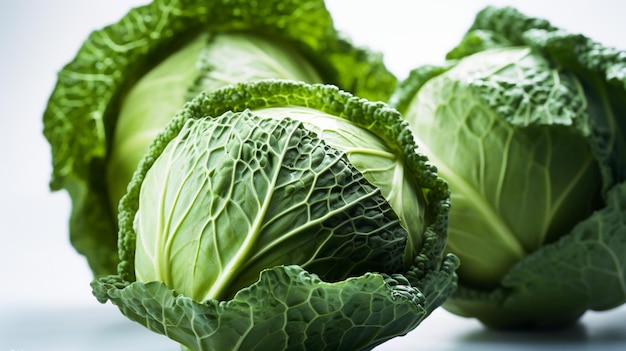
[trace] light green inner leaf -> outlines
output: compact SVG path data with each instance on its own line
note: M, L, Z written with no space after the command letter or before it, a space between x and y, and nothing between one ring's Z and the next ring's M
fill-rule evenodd
M297 52L288 46L253 34L243 33L226 33L211 35L205 33L198 36L183 48L171 55L145 75L133 86L123 99L115 130L107 172L111 204L115 207L123 194L141 157L146 153L151 142L183 104L202 91L212 91L229 84L271 78L289 79L311 83L321 83L321 79L313 67Z

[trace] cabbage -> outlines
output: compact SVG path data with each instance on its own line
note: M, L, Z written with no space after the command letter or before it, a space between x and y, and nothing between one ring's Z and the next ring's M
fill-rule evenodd
M526 17L512 8L489 7L478 14L474 24L460 45L449 53L447 66L419 66L401 84L391 100L410 123L422 150L437 166L440 175L448 181L452 195L447 250L460 258L459 289L443 307L459 315L477 318L492 327L556 326L575 322L587 309L602 310L611 308L626 302L626 183L626 53L604 46L581 35L571 34L553 27L546 21Z
M157 136L140 163L119 206L120 262L117 273L93 280L93 293L101 302L112 301L129 318L194 350L264 350L268 349L369 350L388 339L411 331L449 296L456 287L457 257L444 254L449 204L448 187L425 157L417 152L411 131L398 112L385 104L361 99L330 85L314 85L284 80L263 80L233 85L201 94L186 104Z

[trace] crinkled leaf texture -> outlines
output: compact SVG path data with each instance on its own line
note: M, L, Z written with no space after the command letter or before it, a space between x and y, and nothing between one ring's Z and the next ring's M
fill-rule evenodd
M534 193L541 187L527 188L529 182L541 183L552 171L572 176L583 173L567 171L558 164L575 164L561 156L545 163L552 166L544 176L531 174L532 168L545 161L546 152L535 153L545 145L554 145L544 150L555 150L567 144L554 142L563 131L573 158L584 162L583 153L597 165L599 174L563 193L581 190L583 185L597 188L597 196L563 202L566 207L591 206L590 212L567 216L567 210L560 217L574 222L567 229L555 231L545 240L530 246L520 241L511 241L506 224L494 231L498 235L484 239L490 244L502 239L510 250L489 253L468 245L459 245L461 266L472 259L485 264L490 270L500 270L495 286L484 286L459 272L459 289L444 305L446 309L463 316L477 318L487 325L500 328L527 326L552 327L574 322L587 310L604 310L626 302L626 229L624 225L626 195L624 189L626 162L626 52L606 47L584 36L568 33L552 26L545 20L529 18L512 8L489 7L478 14L474 24L461 43L446 56L450 61L443 67L425 66L414 69L407 80L401 83L389 102L404 113L437 78L442 90L436 102L423 98L425 108L437 112L437 117L421 115L435 131L420 130L427 140L424 151L439 167L439 174L450 182L452 207L449 244L454 241L453 236L459 234L470 240L485 238L481 221L497 223L503 218L498 211L502 206L510 206L500 197L507 189L507 181L517 179L518 184L508 185L508 189L523 189L513 196L512 216L534 209L538 214L524 216L511 230L538 224L546 202L533 204ZM514 78L524 71L524 64L538 65L528 61L529 55L521 55L520 61L511 60L484 80L474 73L485 68L493 57L518 53L527 49L536 62L549 68L523 75L526 80L516 82ZM454 144L480 145L474 162L463 162L459 153L470 150L467 145L454 149L445 135L454 136ZM507 154L513 136L528 136L526 148ZM485 203L483 215L463 210L460 204ZM461 65L466 75L457 80L440 80ZM467 225L455 225L455 210L470 219ZM535 158L533 163L513 160L525 153ZM458 184L471 185L471 192L456 191ZM461 94L453 90L464 84L472 88ZM511 67L515 69L497 79L491 79ZM547 182L544 189L559 193ZM487 118L467 119L468 114ZM506 170L501 164L513 165ZM492 264L498 257L500 264ZM470 136L463 140L461 134Z
M489 292L469 289L461 285L457 294L445 303L445 308L453 312L468 317L477 317L487 325L497 327L517 326L526 324L551 327L570 323L576 320L589 309L600 310L609 309L626 302L626 216L626 183L621 183L609 192L607 206L578 224L571 233L555 243L547 245L536 251L515 266L502 278L501 287Z
M228 112L216 117L187 119L177 136L171 140L147 172L141 186L138 211L135 215L134 229L136 234L135 269L137 281L162 281L179 292L198 301L230 298L240 289L253 283L264 268L287 264L297 264L331 282L368 272L396 272L402 268L405 249L410 253L409 264L416 253L407 242L408 233L378 187L367 181L363 174L353 167L343 153L333 148L315 133L305 128L301 122L288 118L262 117L247 109L242 112ZM410 222L419 237L422 232L422 222ZM410 207L411 212L418 212L418 208Z
M556 68L574 75L580 80L588 102L587 108L591 117L589 121L590 138L589 142L600 164L604 179L603 185L605 192L615 184L626 180L626 117L626 51L606 46L580 34L573 34L553 26L546 20L529 17L510 7L499 8L495 7L488 7L477 14L475 21L461 44L448 54L448 59L459 59L483 50L508 47L526 46L540 54Z
M108 187L105 181L113 138L121 103L132 85L155 66L202 33L222 33L243 32L272 38L291 47L312 64L324 81L372 100L386 100L395 86L396 79L384 66L381 55L354 46L335 30L332 19L322 0L269 0L265 1L231 0L204 1L200 0L155 0L149 4L133 9L116 23L91 33L74 58L59 73L57 82L44 113L44 134L51 146L53 170L50 186L53 190L66 189L71 197L70 239L76 250L85 256L95 276L114 273L117 262L117 227Z
M334 283L327 283L297 266L274 267L262 272L259 281L250 287L243 289L230 301L221 302L210 300L204 303L195 302L191 298L175 294L161 282L140 283L136 282L125 286L128 282L98 280L93 283L95 294L116 304L126 316L156 332L163 334L193 350L313 350L369 350L392 337L404 334L411 330L427 316L423 295L415 288L408 285L389 285L380 274L370 274Z
M448 297L456 287L457 257L444 254L449 196L447 185L437 174L436 170L423 155L417 153L415 142L407 124L396 110L380 102L372 102L359 98L330 85L311 85L290 81L269 80L232 86L210 93L203 93L186 105L154 142L135 173L127 194L122 198L119 217L121 262L117 274L92 281L94 295L102 302L109 300L118 306L123 314L156 332L164 334L193 350L368 350L390 338L404 334L413 329ZM231 300L209 299L200 303L159 281L138 282L135 275L136 234L134 224L139 205L140 190L147 173L172 139L176 137L189 119L212 118L256 109L278 106L303 106L343 118L374 133L388 144L391 150L401 155L415 187L424 193L426 218L421 247L407 269L397 266L390 272L380 272L382 262L372 262L372 271L367 271L367 262L362 262L361 270L346 278L336 275L332 282L288 262L281 264L274 263L262 270L258 281L237 291Z

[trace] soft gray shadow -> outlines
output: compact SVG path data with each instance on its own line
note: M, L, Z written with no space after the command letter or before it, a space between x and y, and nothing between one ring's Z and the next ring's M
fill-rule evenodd
M588 341L588 334L584 324L577 323L564 328L545 330L530 329L514 330L500 330L484 328L472 331L460 337L459 340L464 343L475 344L484 344L487 346L494 343L498 345L506 344L515 347L526 349L540 346L545 348L547 346L557 348L567 348L568 346L579 345Z
M626 351L626 322L614 323L585 323L579 322L561 329L538 330L534 329L524 330L497 330L484 328L471 331L459 338L459 344L472 345L471 349L491 350L502 349L502 345L507 345L506 351L512 351L533 349L552 350L587 350L587 347L594 347L590 350L614 351Z

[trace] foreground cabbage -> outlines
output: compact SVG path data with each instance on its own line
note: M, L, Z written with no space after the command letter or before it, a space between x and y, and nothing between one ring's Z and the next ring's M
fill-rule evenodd
M188 0L176 1L156 0L149 4L132 10L117 23L92 33L69 64L60 73L44 115L44 133L52 147L53 165L52 190L67 189L72 199L70 227L71 242L78 251L85 255L95 276L114 273L118 262L116 216L118 201L124 193L138 162L150 143L183 103L204 90L212 90L231 83L267 78L290 79L312 83L330 83L371 100L386 100L395 86L395 78L386 70L379 55L354 47L337 33L322 0L270 0L266 1Z
M478 14L474 24L460 45L448 54L449 65L443 67L427 66L416 68L393 96L392 102L410 122L424 152L437 166L440 175L448 181L452 193L448 249L460 257L459 290L443 307L459 315L475 317L490 326L498 327L563 325L576 320L588 309L599 310L608 309L626 302L626 56L626 52L608 48L581 35L574 35L555 28L544 20L529 18L511 8L500 9L489 7Z
M289 81L268 80L236 85L199 95L183 108L159 135L140 164L120 205L120 262L118 274L93 280L93 291L100 301L112 300L127 317L194 350L368 350L390 338L412 330L455 289L457 258L444 254L449 198L447 187L424 156L418 154L410 129L397 111L380 102L370 102L328 85L310 85Z

